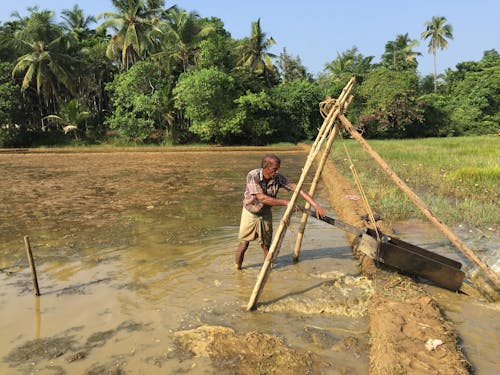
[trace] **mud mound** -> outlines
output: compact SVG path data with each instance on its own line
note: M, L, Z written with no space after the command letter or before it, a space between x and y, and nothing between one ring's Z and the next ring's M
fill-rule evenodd
M457 338L453 330L443 318L435 301L417 288L415 284L393 274L380 288L385 293L378 293L372 300L370 311L370 331L372 338L372 343L370 357L370 374L402 373L452 374L457 375L469 373L468 369L469 365L457 347Z
M313 353L296 350L287 346L281 338L274 336L253 331L245 334L236 334L234 330L226 327L216 326L202 326L193 330L182 331L175 333L176 342L179 351L198 357L207 357L211 359L214 365L222 370L228 370L233 374L283 374L283 369L287 369L287 374L300 374L315 373L318 368L325 367L328 363L322 363Z
M311 276L329 280L324 282L318 287L298 296L293 296L282 299L269 305L264 305L258 308L266 312L289 312L293 311L302 314L325 314L335 316L344 316L358 318L366 315L370 298L374 291L371 281L364 277L355 277L343 274L339 272L330 272L322 274L315 274Z

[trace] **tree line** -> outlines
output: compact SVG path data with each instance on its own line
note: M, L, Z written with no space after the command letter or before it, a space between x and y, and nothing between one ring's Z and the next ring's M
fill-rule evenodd
M433 75L420 77L417 70L419 53L413 50L420 42L403 33L387 42L379 63L373 63L374 56L365 56L355 47L340 53L315 77L304 67L299 56L293 56L284 48L278 56L269 52L275 41L262 30L260 20L251 23L248 38L234 39L218 17L205 18L176 6L166 7L163 0L112 0L114 11L95 16L87 15L76 5L62 12L58 23L54 11L28 7L28 16L13 13L10 21L0 24L0 147L12 147L75 143L87 144L100 142L178 144L201 142L213 144L247 144L258 145L280 142L295 142L313 138L322 122L317 105L327 96L337 97L350 77L356 76L354 100L349 109L349 117L368 138L406 138L498 133L500 120L500 56L495 49L485 51L481 60L462 62L438 76L435 68ZM446 48L453 39L453 29L444 17L434 17L426 23L420 38L427 43L436 67L437 52Z

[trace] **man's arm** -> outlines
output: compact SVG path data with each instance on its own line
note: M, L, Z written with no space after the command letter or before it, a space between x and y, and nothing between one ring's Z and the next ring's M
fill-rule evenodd
M259 202L269 206L287 206L289 201L285 199L280 199L274 198L263 193L257 193L255 196L256 198Z
M318 219L325 217L327 215L327 211L318 203L306 192L304 190L300 189L300 194L304 200L305 200L314 208L316 215ZM289 182L286 186L293 191L294 191L296 187L296 184Z
M284 199L280 199L274 198L263 193L257 193L255 196L258 201L266 205L271 206L288 206L289 200ZM316 215L318 219L326 216L328 212L307 193L301 189L300 194L304 200L305 200L314 208ZM296 184L290 182L284 187L288 190L293 192L296 188Z

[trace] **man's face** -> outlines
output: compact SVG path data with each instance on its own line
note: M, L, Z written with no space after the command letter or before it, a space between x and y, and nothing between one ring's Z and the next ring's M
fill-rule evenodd
M263 172L264 178L269 179L274 179L274 177L278 174L280 166L280 163L275 160L271 160L267 166L263 168Z

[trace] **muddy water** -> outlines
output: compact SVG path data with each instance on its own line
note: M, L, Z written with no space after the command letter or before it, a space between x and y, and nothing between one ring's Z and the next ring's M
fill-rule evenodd
M298 218L293 217L275 267L266 285L258 311L249 314L245 309L261 266L262 254L255 243L248 250L242 272L234 270L234 255L244 180L247 171L259 165L263 152L189 153L129 152L125 153L86 153L0 154L0 286L0 374L37 373L48 374L101 373L230 373L228 364L179 352L173 333L206 325L229 327L241 334L256 331L278 336L296 350L314 353L324 365L321 371L328 374L368 372L368 346L366 305L371 292L371 283L360 276L343 233L321 222L311 220L304 239L300 263L293 265L292 254ZM29 235L34 252L42 297L34 297L23 245L23 235ZM282 153L282 172L296 180L307 155L301 152ZM276 209L275 225L283 212ZM320 191L318 197L325 204L324 193Z
M154 374L177 373L231 374L230 364L203 357L194 357L179 351L174 338L175 333L207 325L233 328L238 334L256 331L279 336L293 349L315 353L325 366L321 370L325 374L368 373L366 303L371 293L371 282L360 278L343 233L321 222L311 220L304 239L301 262L293 265L292 254L298 218L293 218L275 267L266 285L258 311L249 314L245 309L262 263L262 254L254 243L248 251L243 270L237 273L233 267L243 185L246 172L259 164L262 152L186 153L129 152L125 153L86 153L0 154L0 331L0 374L137 373ZM465 352L478 374L499 373L498 350L498 304L484 303L428 285L428 289L443 307L459 332ZM473 269L432 226L416 222L394 224L403 239L463 262L469 270ZM23 245L23 235L29 235L34 251L42 297L34 297ZM283 152L282 172L296 179L306 157L302 152ZM495 249L498 238L486 233L481 243L485 255ZM488 260L493 267L499 258L494 253ZM326 205L326 193L319 191L319 199ZM278 208L275 212L275 226L282 212Z
M463 294L455 293L429 285L425 287L444 310L444 314L452 323L462 341L460 344L476 374L500 374L499 340L500 334L500 303L490 303L471 298ZM395 223L394 227L402 239L460 262L467 277L474 275L478 267L462 254L448 241L446 237L431 224L417 220L410 220L403 222ZM499 271L500 259L499 238L498 233L489 228L486 231L459 226L453 230L495 271ZM421 280L424 286L426 280Z

